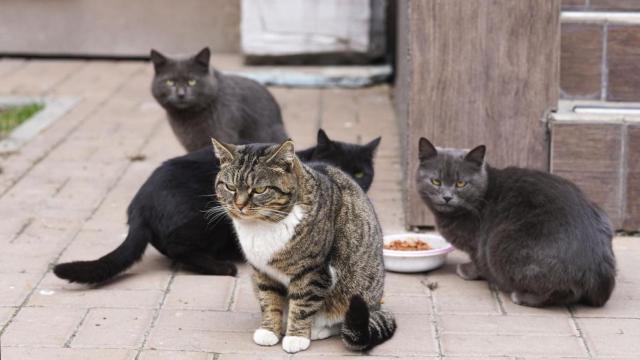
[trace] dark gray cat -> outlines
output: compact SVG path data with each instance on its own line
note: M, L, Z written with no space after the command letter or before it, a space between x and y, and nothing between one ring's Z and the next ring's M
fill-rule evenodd
M152 84L152 94L161 106L166 110L172 129L183 146L190 152L210 145L210 138L214 137L227 142L239 144L280 142L288 138L282 121L280 108L274 98L265 87L254 81L240 76L224 75L209 66L210 60L210 48L205 48L194 56L178 58L170 58L153 49L150 54L155 70L155 74Z
M503 291L510 293L513 303L530 306L544 306L554 304L582 303L593 306L603 306L609 298L615 286L616 265L611 243L613 235L612 225L604 211L590 201L576 185L560 177L534 170L512 167L497 169L490 166L484 160L485 146L479 146L467 152L459 149L436 149L426 138L421 138L419 144L419 166L416 179L420 195L434 214L439 232L456 247L469 254L472 262L458 265L457 274L467 280L486 279Z

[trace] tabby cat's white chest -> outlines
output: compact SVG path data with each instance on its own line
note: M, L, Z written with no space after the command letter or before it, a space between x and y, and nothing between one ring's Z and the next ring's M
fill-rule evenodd
M243 251L248 262L255 267L286 286L288 286L290 280L289 276L269 265L269 261L273 258L273 255L284 248L294 235L296 226L300 223L304 216L304 211L300 206L296 205L286 218L277 223L271 223L260 221L250 221L233 219L233 224Z

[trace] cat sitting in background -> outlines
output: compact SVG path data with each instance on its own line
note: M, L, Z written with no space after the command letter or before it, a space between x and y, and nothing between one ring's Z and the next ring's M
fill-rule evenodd
M468 152L460 149L436 149L426 138L421 138L419 144L419 166L416 179L420 195L435 216L439 232L457 248L469 254L472 262L458 265L457 274L466 280L485 279L502 291L510 293L512 301L517 304L536 307L558 304L582 303L598 307L606 304L615 286L616 265L612 245L613 229L606 213L589 200L576 185L558 176L534 170L512 167L497 169L485 163L485 146L479 146Z
M382 231L372 205L363 190L345 173L327 164L314 162L305 164L299 160L293 150L293 142L289 140L279 145L255 144L235 146L214 140L216 155L220 160L220 170L215 181L215 189L220 203L232 221L244 254L254 270L254 280L262 314L261 326L254 332L253 339L260 346L274 346L282 339L282 348L290 354L306 350L312 340L326 338L340 333L344 343L352 350L364 351L393 337L396 326L393 315L381 309L385 273L382 258Z
M54 267L54 273L60 278L79 283L99 283L110 279L125 270L142 257L149 242L164 255L181 264L188 270L203 274L216 275L236 275L236 266L230 261L243 259L229 220L221 216L215 194L211 194L213 181L219 170L219 163L210 146L203 149L166 161L153 172L137 193L128 208L129 233L124 242L112 252L94 261L79 261L59 264ZM321 129L318 133L318 146L297 153L303 161L323 161L335 165L353 177L366 192L374 177L373 159L380 137L366 145L349 144L331 140ZM212 210L214 218L207 218L205 213Z
M272 142L280 142L288 137L282 121L280 107L267 89L259 83L244 77L223 74L210 67L210 48L205 48L194 56L177 58L168 57L155 50L151 50L151 58L155 71L151 89L153 95L160 105L166 110L170 124L176 136L188 152L194 151L210 145L211 135L233 143Z

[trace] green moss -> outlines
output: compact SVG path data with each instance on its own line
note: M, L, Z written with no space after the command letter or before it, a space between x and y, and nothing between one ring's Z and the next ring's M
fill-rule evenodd
M44 104L35 103L21 106L15 106L4 108L0 108L0 138L6 137L12 130L44 108Z

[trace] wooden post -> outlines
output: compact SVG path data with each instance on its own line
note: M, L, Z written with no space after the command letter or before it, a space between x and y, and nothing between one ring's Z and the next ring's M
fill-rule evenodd
M489 162L496 166L516 165L548 170L548 144L546 126L543 120L547 111L556 108L559 94L560 12L560 0L400 0L398 11L398 59L396 103L399 117L406 134L405 150L406 180L406 217L408 226L433 226L432 216L419 198L414 181L417 164L417 146L419 137L426 136L438 146L455 147L470 147L481 144L487 145Z

